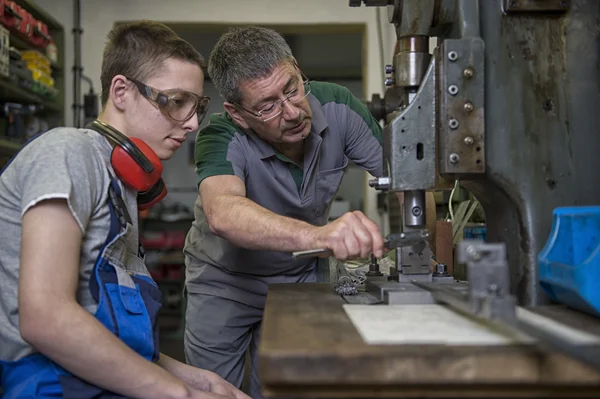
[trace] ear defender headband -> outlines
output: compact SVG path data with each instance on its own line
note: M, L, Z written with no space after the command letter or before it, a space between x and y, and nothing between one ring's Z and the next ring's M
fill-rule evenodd
M99 133L115 144L111 154L111 164L118 178L126 185L138 192L137 200L139 209L144 210L149 208L166 196L167 190L161 175L163 169L161 161L151 148L143 141L135 137L129 138L111 126L99 120L95 120L86 125L86 127Z

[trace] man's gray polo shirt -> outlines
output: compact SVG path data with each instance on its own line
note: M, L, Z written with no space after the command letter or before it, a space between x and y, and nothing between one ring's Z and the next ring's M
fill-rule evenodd
M245 184L247 198L277 214L302 220L315 225L327 224L329 208L338 190L349 159L378 178L382 173L382 138L381 127L364 105L342 86L323 82L311 82L311 92L308 97L313 116L311 132L305 141L304 163L301 167L250 131L245 131L234 124L227 113L211 115L210 124L198 133L195 152L198 185L207 177L217 175L237 175ZM315 281L316 258L293 261L290 253L284 252L248 250L239 247L211 233L199 197L195 205L195 220L187 236L185 248L187 289L192 292L216 295L263 308L268 285L274 283Z

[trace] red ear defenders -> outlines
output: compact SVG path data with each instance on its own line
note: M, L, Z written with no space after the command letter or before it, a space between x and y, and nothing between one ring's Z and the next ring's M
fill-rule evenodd
M99 120L94 120L86 125L86 127L99 133L115 144L111 154L111 164L118 178L126 185L138 192L137 200L139 209L144 210L149 208L166 196L167 190L161 175L163 169L161 161L151 148L143 141L135 137L129 138L111 126Z

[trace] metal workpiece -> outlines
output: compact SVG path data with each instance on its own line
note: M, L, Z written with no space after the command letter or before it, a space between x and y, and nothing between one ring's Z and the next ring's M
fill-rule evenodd
M438 68L439 122L438 151L439 173L443 176L462 179L485 173L485 115L484 92L485 79L484 70L484 41L480 38L466 38L464 39L445 39L437 50L439 59Z
M407 107L390 115L392 119L383 129L384 169L384 175L389 177L388 190L395 191L426 190L434 189L436 185L436 126L435 93L436 81L435 70L436 60L433 58L413 101Z

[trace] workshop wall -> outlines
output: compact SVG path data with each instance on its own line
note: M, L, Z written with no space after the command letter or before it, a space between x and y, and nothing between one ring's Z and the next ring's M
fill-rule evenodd
M117 21L149 19L167 22L219 23L242 24L246 23L265 24L340 24L357 23L366 25L366 50L364 54L364 98L369 98L374 93L383 93L383 64L391 62L391 52L395 38L393 28L387 21L385 10L380 15L382 38L384 53L380 53L380 44L378 40L377 8L350 8L347 0L299 0L182 0L166 2L162 0L105 0L101 2L90 0L81 0L82 11L81 21L84 32L82 38L82 61L85 74L93 80L95 90L99 92L102 49L106 40L106 35ZM73 2L64 0L36 0L39 4L64 24L65 32L71 32L73 25ZM365 212L376 221L378 219L376 207L375 190L369 189L366 183L367 178L365 173ZM65 63L67 67L73 64L73 41L71 36L66 38ZM66 79L66 105L72 104L72 79ZM72 109L67 105L65 113L65 122L72 123ZM82 94L89 90L83 82Z

